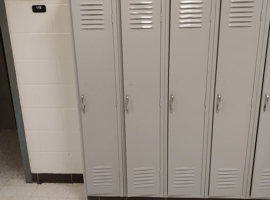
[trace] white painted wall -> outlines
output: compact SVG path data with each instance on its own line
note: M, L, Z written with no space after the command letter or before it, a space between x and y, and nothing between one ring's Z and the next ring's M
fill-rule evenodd
M74 68L74 60L70 18L69 0L5 0L9 27L10 31L20 97L25 127L27 144L30 158L30 162L32 173L82 173L82 162L78 112L77 108L76 87ZM32 13L32 5L43 4L47 6L47 13Z

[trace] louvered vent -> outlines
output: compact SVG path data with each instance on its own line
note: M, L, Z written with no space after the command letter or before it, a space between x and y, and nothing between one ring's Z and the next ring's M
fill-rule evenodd
M254 5L254 0L231 0L230 9L229 23L229 27L251 27L253 23Z
M146 188L153 187L154 183L154 172L153 168L149 167L142 167L140 168L135 168L133 172L133 183L135 188Z
M149 1L130 1L129 7L130 21L130 28L133 29L152 29L153 25L153 8L152 1L148 0Z
M100 30L104 29L105 24L104 15L104 9L103 2L101 1L86 1L88 2L80 3L80 11L81 29L84 30Z
M110 166L97 166L92 168L93 178L93 185L96 186L111 186L112 184L112 167Z
M194 186L195 182L195 169L193 168L187 167L184 167L180 168L176 168L175 171L175 177L174 184L176 188L192 188Z
M202 27L202 23L203 7L203 1L201 0L180 0L179 5L179 28L198 28Z
M239 173L237 169L231 168L222 168L224 169L220 169L218 172L216 183L217 185L215 186L219 189L229 189L236 188L239 177L238 173Z
M266 169L261 171L259 186L260 189L264 189L265 191L265 189L270 190L270 169Z

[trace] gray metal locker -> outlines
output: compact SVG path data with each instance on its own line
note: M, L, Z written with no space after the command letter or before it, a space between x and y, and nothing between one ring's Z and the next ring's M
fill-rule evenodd
M82 122L83 144L85 171L85 182L87 189L87 195L100 195L119 196L123 195L123 180L121 137L120 104L120 99L118 74L120 69L118 60L119 52L117 34L116 17L116 0L71 0L71 1L76 57L79 87L81 98L82 113L81 118Z
M247 1L239 0L233 1L221 1L220 32L219 41L217 67L216 86L216 94L213 125L211 169L210 176L210 197L245 197L245 187L247 184L247 172L249 163L250 141L253 133L252 128L252 117L254 113L253 107L255 106L254 97L255 74L258 69L257 60L260 57L259 50L260 33L263 32L262 15L263 4L267 1L259 0L256 1L252 0Z
M162 17L161 13L162 5L162 0L121 0L122 31L123 57L124 92L125 112L127 169L127 190L128 196L162 196L162 182L161 178L162 168L161 158L162 154L161 143L162 134L161 127L161 107L160 103L161 97L161 73L162 65L161 61L162 57L161 52L162 30L161 21Z
M207 139L210 135L207 127L210 114L209 110L214 97L208 98L210 87L214 82L210 80L211 78L212 67L215 68L215 62L212 66L211 60L214 55L213 49L215 25L219 24L214 22L220 8L216 6L217 1L203 0L199 1L171 0L171 7L170 44L170 61L169 84L169 101L170 105L169 109L168 156L168 196L176 196L204 197L206 165L207 149Z
M268 44L268 50L266 63L265 70L263 88L261 102L260 114L258 130L257 139L256 149L254 162L253 175L251 193L251 198L270 198L270 140L270 110L269 106L270 96L270 51L269 47L270 43L270 38ZM270 9L270 4L267 8ZM269 26L269 19L268 24Z

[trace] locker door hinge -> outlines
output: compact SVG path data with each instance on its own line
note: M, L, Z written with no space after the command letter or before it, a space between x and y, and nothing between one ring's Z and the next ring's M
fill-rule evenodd
M214 11L213 6L213 0L211 0L210 14L209 22L211 23L212 21L212 19L213 9Z
M252 111L253 103L253 97L250 102L250 105Z
M260 22L264 21L265 19L265 11L264 7L267 7L267 3L265 1L262 6L262 8L260 14Z
M161 2L160 11L160 24L162 24L163 16L163 12L162 11L163 7L162 9L162 4Z
M114 24L113 19L114 21L114 10L112 5L112 1L111 4L111 20L112 26Z

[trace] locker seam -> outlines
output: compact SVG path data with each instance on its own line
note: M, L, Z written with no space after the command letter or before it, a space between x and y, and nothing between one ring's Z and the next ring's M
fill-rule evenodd
M113 42L114 56L114 71L116 77L116 75L117 72L116 67L117 69L116 62L116 57L115 53L116 49L115 40L117 38L117 34L115 34L115 30L116 31L114 26L113 19L114 19L113 4L112 0L110 1L111 7L111 22L113 38ZM119 130L121 130L119 126L119 114L120 114L117 108L118 96L119 95L116 95L116 99L115 104L117 115L117 135L119 135ZM119 165L121 163L122 165L122 162L120 162L120 156L121 154L119 152L119 138L117 139L118 149L118 161ZM120 186L121 184L121 180L120 176L122 172L118 168L119 177L118 178ZM117 82L116 78L115 76L115 88L116 94L117 92ZM120 190L122 189L120 188L119 188ZM121 147L122 149L122 144Z
M114 23L115 18L120 18L120 13L116 12L114 14L114 8L116 9L121 5L118 5L119 1L114 2L111 0L111 20L113 39L113 45L114 49L117 53L117 55L114 51L114 72L116 77L115 78L115 89L118 94L117 96L116 94L116 107L118 123L117 124L118 137L120 136L117 141L118 145L118 163L120 166L118 170L119 176L118 178L119 182L119 187L120 185L119 191L122 195L126 195L126 190L125 186L126 184L124 179L126 170L125 169L124 165L125 159L125 146L123 140L124 140L123 125L122 126L123 121L122 116L123 118L123 108L122 110L120 106L118 110L118 103L121 102L122 91L121 74L122 63L121 58L122 56L121 39L119 41L119 37L121 37L121 32L120 34L119 28L121 28L120 23ZM121 152L119 152L119 145L121 148ZM116 80L118 76L119 80ZM115 65L117 64L118 66ZM122 179L121 177L122 174Z
M160 0L160 17L159 15L160 21L159 19L160 27L160 68L160 72L159 79L160 83L159 88L159 124L160 122L159 127L159 153L160 151L159 160L159 173L158 171L159 177L159 194L163 194L163 187L164 181L162 172L164 159L163 152L164 145L162 143L164 134L162 128L163 119L162 114L163 114L162 109L161 101L162 87L162 82L161 84L162 76L162 70L164 66L163 64L162 66L162 57L164 60L164 56L162 56L162 45L166 44L165 43L165 39L164 41L162 40L163 34L162 30L163 26L162 19L163 21L163 11L162 13L163 7L163 2Z
M124 72L123 68L124 64L123 59L123 51L122 30L123 32L122 23L122 1L120 0L118 0L118 6L119 12L118 10L119 28L119 46L121 50L120 56L121 65L120 68L121 73L119 78L121 81L121 91L120 91L122 96L120 102L123 102L121 103L122 111L122 117L121 122L123 123L122 126L122 143L123 147L122 147L124 152L122 154L123 163L122 163L124 171L123 174L123 192L126 197L128 195L128 191L127 174L127 156L126 137L126 131L125 114L124 103L123 105L125 93L124 82Z
M259 135L259 129L261 114L262 99L264 91L264 86L265 76L267 61L268 57L269 45L269 41L270 31L268 31L267 41L266 52L266 53L264 61L263 77L262 84L262 88L260 96L259 112L258 117L258 121L256 131L255 145L253 155L254 153L254 158L252 162L252 169L251 180L251 184L249 190L249 194L251 197L252 193L253 182L254 174L255 165L256 153L257 143ZM270 30L270 26L268 26L269 28Z
M264 2L262 2L260 15L260 19L259 32L257 40L256 63L255 69L254 71L255 73L253 77L253 84L251 102L251 108L249 118L249 125L247 143L247 149L245 155L245 163L244 168L242 182L243 180L242 189L242 195L246 196L247 189L248 183L247 184L248 179L249 178L244 175L248 175L249 170L249 166L251 161L248 156L248 155L251 156L252 154L252 148L251 150L252 142L252 135L254 134L253 130L255 125L254 122L253 120L252 122L253 116L255 119L255 110L253 110L254 104L253 106L255 95L256 97L256 91L257 82L259 81L256 76L259 72L261 63L259 65L258 63L258 59L263 55L259 55L259 54L263 47L261 46L263 42L263 35L262 35L265 30L265 25L263 25L262 20L262 14L264 9L263 8Z
M259 135L258 136L261 114L262 98L264 91L264 84L265 78L266 68L268 57L270 32L270 29L269 20L265 23L269 25L265 25L264 28L267 27L268 31L266 39L267 45L266 43L266 48L265 55L260 55L264 57L263 61L264 63L262 75L262 82L260 88L261 88L261 92L259 102L259 106L258 108L259 112L257 118L256 131L254 145L253 158L254 159L250 161L252 164L250 171L251 169L251 175L249 188L247 188L249 191L249 195L251 198L252 194L253 183L255 164L256 154L257 142ZM266 10L268 7L268 0L266 3ZM265 18L267 16L266 14Z
M217 38L217 48L216 46L217 52L216 50L215 68L214 85L214 98L212 112L212 125L211 132L210 149L209 170L209 175L208 179L209 179L208 185L209 183L208 190L208 196L212 196L210 195L211 187L211 177L212 159L213 141L213 134L215 111L216 96L217 88L216 89L217 78L218 70L217 70L219 55L220 36L221 23L222 5L222 0L220 0L219 11L218 23Z
M210 12L209 16L210 18L209 22L208 39L208 45L207 64L207 69L205 86L204 105L204 115L203 134L203 141L202 156L202 160L201 173L200 178L201 176L200 187L200 194L204 193L203 194L204 197L205 195L205 189L206 185L204 184L206 179L206 169L207 147L208 143L207 143L206 139L208 135L208 127L209 113L207 113L207 106L208 94L209 96L208 91L210 91L211 86L207 84L209 83L209 79L211 79L211 75L209 74L212 68L210 65L211 64L212 65L211 59L212 61L213 51L211 45L212 44L211 35L212 30L215 28L211 20L213 12L213 1L211 0L210 7ZM203 179L204 177L204 181Z
M169 97L171 92L170 89L170 75L171 57L170 58L171 50L171 20L172 22L171 16L172 18L171 13L172 13L171 8L172 5L171 0L170 0L169 5L169 17L168 21L169 21L168 40L169 38L168 47L168 72L167 79L168 77L167 84L167 89L168 93L166 97L167 101L167 136L167 196L169 196L169 139L170 135L169 132L170 128L169 124L170 125L169 121L170 119L169 106Z

